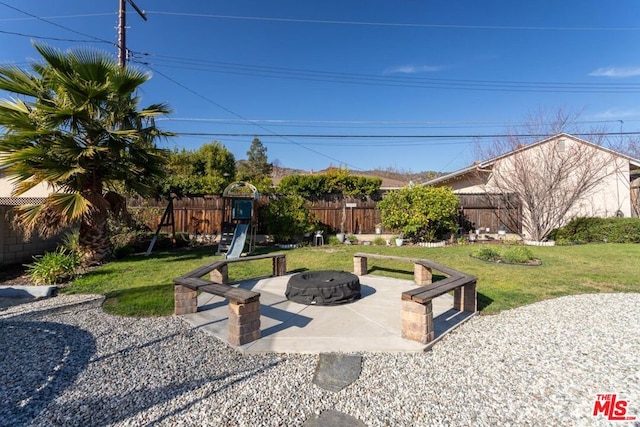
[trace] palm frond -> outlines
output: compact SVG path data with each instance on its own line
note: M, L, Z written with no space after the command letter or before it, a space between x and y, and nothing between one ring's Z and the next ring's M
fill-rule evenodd
M41 181L31 178L29 179L22 179L17 181L12 192L12 197L18 197L24 194L28 191L41 184Z
M139 86L146 82L151 78L150 74L135 67L127 67L124 69L120 69L120 72L113 74L112 79L113 89L121 96L132 94Z
M17 214L14 219L14 223L18 228L22 230L26 238L30 238L35 233L45 238L54 236L63 230L72 225L72 222L59 211L49 204L47 199L43 204L24 205L15 208Z
M46 62L47 66L40 69L40 73L47 70L54 70L58 72L68 72L72 69L67 56L58 49L43 43L33 43L34 47Z
M155 116L170 114L172 111L167 104L163 103L153 104L148 106L142 110L140 110L138 114L142 117L157 117Z
M18 228L22 230L26 238L30 238L33 233L41 221L39 221L41 214L44 210L44 204L30 204L28 205L22 205L15 208L17 214L14 221ZM46 233L42 235L47 235Z
M69 222L73 222L80 219L83 215L87 214L92 207L91 203L79 193L54 193L49 195L47 199L46 204L50 206Z
M8 66L0 66L0 89L13 93L34 97L38 95L41 89L36 78L14 65L10 65Z
M21 100L17 99L10 100L0 100L0 121L7 130L8 132L25 131L33 131L35 128L33 121L30 116L31 110L27 104Z

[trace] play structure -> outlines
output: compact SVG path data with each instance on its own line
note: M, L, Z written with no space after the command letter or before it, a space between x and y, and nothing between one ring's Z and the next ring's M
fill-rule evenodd
M256 187L249 183L242 181L238 181L227 186L223 192L223 216L221 225L220 240L217 254L225 253L226 259L232 259L239 258L244 251L246 245L248 242L248 253L252 251L255 240L256 230L256 215L254 202L260 197Z

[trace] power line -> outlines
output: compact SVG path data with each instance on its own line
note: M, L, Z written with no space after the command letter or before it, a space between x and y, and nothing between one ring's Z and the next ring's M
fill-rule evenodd
M203 14L161 11L149 11L148 14L177 16L222 19L276 22L305 23L318 24L347 25L389 27L423 28L446 29L468 29L491 30L509 30L532 31L605 31L619 32L640 31L640 27L620 27L616 28L598 27L560 27L538 26L513 26L479 25L441 24L405 23L393 22L379 22L357 21L304 19L248 16L212 14Z
M447 79L366 74L360 73L349 73L253 65L199 60L191 58L175 57L135 52L153 58L150 64L160 67L182 69L227 74L275 78L287 80L298 80L378 86L452 90L496 91L507 92L592 93L635 93L640 92L640 84L634 83L589 83L555 82L506 81Z
M245 133L220 133L198 132L183 132L176 134L188 136L218 136L241 137L262 137L275 136L283 138L341 139L440 139L444 140L455 139L494 139L511 137L520 138L545 138L553 135L548 134L469 134L447 135L422 134L418 135L410 135L388 134L385 135L375 134L279 134L271 133L267 134ZM632 132L601 132L596 134L600 136L623 136L640 135L640 131ZM574 133L572 135L586 137L595 135L592 133ZM250 123L257 126L262 127L254 123Z
M139 63L146 66L151 70L187 91L225 111L246 122L263 130L268 132L267 136L273 136L281 138L293 144L313 153L347 166L353 169L360 170L363 169L338 159L308 147L293 140L286 136L280 135L261 125L256 123L254 123L237 113L208 98L161 72L155 69L148 64L140 62Z
M81 14L73 15L68 15L48 16L37 18L38 17L20 18L0 18L0 22L24 21L41 19L54 19L77 18L82 18L104 16L113 16L115 12L110 12L106 13Z
M114 43L88 34L77 31L65 26L56 23L30 13L0 1L0 5L2 5L8 8L12 9L28 16L41 21L73 33L87 37L97 41L114 45Z
M478 84L477 86L449 83L451 84L439 83L425 83L406 81L406 82L390 79L387 81L382 80L374 81L366 81L366 79L331 78L315 77L299 75L280 75L272 73L242 72L198 68L175 65L168 65L149 63L159 67L226 74L237 76L241 75L245 76L274 78L288 80L295 80L336 83L372 86L451 90L460 90L502 92L553 93L636 93L640 92L640 87L632 87L636 85L630 85L630 87L593 88L586 87L582 88L563 87L521 87L505 85L493 87L486 85Z
M355 73L337 72L294 68L257 65L231 62L225 62L183 57L139 52L134 52L147 57L158 58L173 63L208 66L224 68L225 67L233 69L238 68L245 68L256 71L267 70L282 72L288 71L303 74L326 74L340 76L377 78L381 79L386 78L390 78L405 81L449 82L452 83L475 83L498 84L527 85L578 86L588 85L591 86L604 86L602 87L614 86L627 87L628 83L600 83L596 82L588 83L556 82L524 81L517 80L513 81L501 80L450 79L404 76L380 75L360 73Z
M71 39L52 37L41 36L21 33L8 31L0 30L0 33L24 37L27 37L35 39L57 41L61 41L79 43L112 43L105 41L88 40L76 39Z
M250 119L251 122L265 124L271 126L301 128L334 128L355 129L359 128L409 129L417 128L422 129L457 129L486 127L491 128L499 127L504 128L508 126L514 128L530 126L525 123L519 123L499 121L399 121L377 120L297 120L275 119ZM211 123L219 125L245 125L246 121L234 119L210 118L164 117L156 119L160 121L206 123ZM573 121L572 124L594 124L619 123L621 120L587 120ZM636 122L640 120L628 120L628 122ZM549 125L552 123L541 123L541 125Z

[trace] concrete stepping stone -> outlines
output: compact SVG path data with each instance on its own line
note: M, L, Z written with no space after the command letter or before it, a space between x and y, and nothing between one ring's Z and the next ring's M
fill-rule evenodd
M329 427L327 426L336 427L366 427L366 424L356 418L338 411L330 409L322 412L319 415L315 415L307 420L303 425L303 427Z
M314 384L326 390L334 392L338 392L358 379L361 372L362 356L331 353L320 353L313 380Z

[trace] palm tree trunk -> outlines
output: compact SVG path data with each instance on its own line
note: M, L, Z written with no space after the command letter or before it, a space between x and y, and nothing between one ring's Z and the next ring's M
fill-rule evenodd
M111 243L108 232L107 223L107 213L94 210L81 221L79 235L79 248L81 253L83 264L87 266L99 264L111 255L112 249Z

